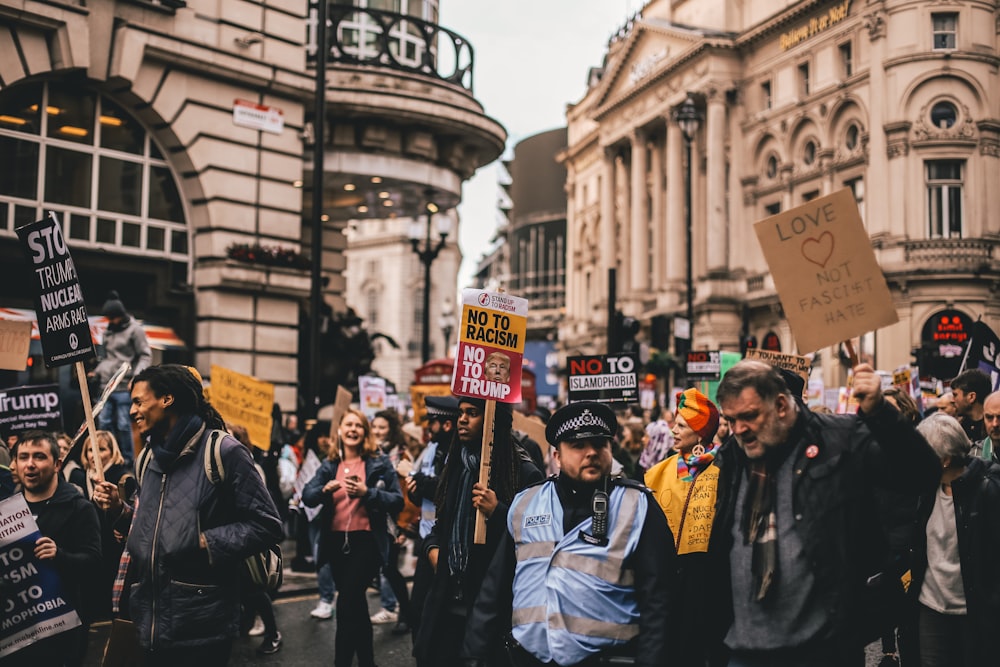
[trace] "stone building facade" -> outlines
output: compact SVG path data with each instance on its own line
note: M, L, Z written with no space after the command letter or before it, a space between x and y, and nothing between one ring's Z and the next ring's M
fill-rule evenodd
M299 0L70 0L66 1L0 0L0 235L0 307L31 308L31 299L18 276L23 259L13 229L52 210L63 223L91 314L98 312L108 289L117 289L129 309L147 322L170 325L188 345L180 358L207 373L213 363L275 383L277 401L288 411L299 403L300 330L306 322L312 283L308 266L235 261L231 248L240 244L276 246L307 260L319 250L321 297L335 311L345 311L345 228L350 220L387 219L391 206L396 215L419 215L432 199L444 211L458 203L463 180L500 154L506 134L473 97L471 52L465 40L437 25L438 0L404 0L382 13L373 1L331 2L321 217L311 215L315 79L306 57L315 38L315 8ZM311 249L313 217L322 223L321 248ZM444 47L452 48L452 62L445 62Z
M1000 24L994 2L824 1L653 0L610 41L603 68L593 73L587 94L567 111L569 142L564 155L569 196L566 320L559 330L562 349L576 354L603 352L607 318L608 268L616 268L618 305L627 315L641 319L646 337L653 316L684 317L687 298L686 138L675 115L687 98L693 102L701 122L691 139L690 218L694 348L737 350L743 337L752 336L789 352L797 351L752 226L756 221L843 188L852 190L891 290L900 322L865 337L864 347L885 370L910 362L911 350L923 346L936 356L940 352L926 331L944 313L970 324L979 316L995 329L1000 322L997 246L1000 228L988 213L999 205L1000 125L997 36ZM843 368L834 349L821 356L827 386L843 382Z

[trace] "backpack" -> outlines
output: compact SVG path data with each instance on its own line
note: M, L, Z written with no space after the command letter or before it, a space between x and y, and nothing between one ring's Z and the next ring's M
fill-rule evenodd
M280 588L283 582L283 559L280 544L275 544L260 552L246 558L243 562L243 573L254 586L272 594ZM225 472L221 452L221 442L223 437L230 434L222 430L215 429L210 432L204 451L203 463L206 476L214 487L225 479ZM152 453L150 447L144 447L136 461L136 477L141 486L143 474L148 466Z

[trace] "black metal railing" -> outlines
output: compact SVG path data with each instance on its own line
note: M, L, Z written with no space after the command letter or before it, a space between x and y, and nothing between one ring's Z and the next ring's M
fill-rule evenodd
M413 73L435 78L461 87L472 93L474 54L472 46L466 38L436 24L408 15L372 9L340 5L328 2L328 63L370 65ZM307 63L311 68L315 62L315 21L309 23L308 44L314 46L307 50Z

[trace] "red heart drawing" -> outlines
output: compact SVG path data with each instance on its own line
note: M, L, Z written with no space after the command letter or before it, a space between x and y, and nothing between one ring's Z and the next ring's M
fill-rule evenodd
M833 253L834 247L834 237L831 232L826 231L817 238L808 238L803 241L801 249L802 254L805 259L819 266L824 268Z

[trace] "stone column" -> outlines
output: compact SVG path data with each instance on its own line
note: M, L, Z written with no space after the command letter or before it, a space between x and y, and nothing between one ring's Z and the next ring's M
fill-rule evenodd
M866 129L869 135L868 154L868 167L865 171L866 191L880 196L867 197L865 222L869 235L888 233L892 230L892 210L890 203L894 198L881 195L889 192L890 172L890 155L885 126L892 120L888 117L886 96L889 90L884 67L887 46L885 37L887 17L883 11L877 9L865 17L863 24L867 28L871 42L869 64L870 89L869 104L869 125ZM895 233L904 233L902 216L896 216L900 223ZM905 180L895 182L896 191L905 187ZM835 141L843 142L842 133Z
M649 251L648 234L649 226L647 180L647 157L646 132L635 128L631 136L631 180L630 243L628 259L630 280L629 289L634 292L645 290L649 287L649 268L648 255Z
M607 274L609 268L616 267L615 218L615 207L616 199L615 180L617 151L612 147L604 147L601 188L600 215L600 235L601 257L600 266L596 268L600 275L595 276L594 282L601 287L605 304L609 296Z
M614 261L610 266L620 268L617 275L618 296L626 294L631 290L629 268L631 240L630 230L631 218L629 164L626 156L620 154L616 161L615 176L615 192L614 229L612 242L615 249Z
M667 201L666 240L666 278L672 289L684 285L686 272L686 244L685 201L683 163L684 140L683 135L678 125L668 118L667 123L666 158Z
M650 189L652 210L651 210L652 246L650 250L653 258L649 286L652 290L658 290L663 288L666 276L665 266L666 256L666 242L665 199L663 185L663 169L665 145L662 139L652 142L649 176L647 185Z
M725 149L726 117L725 93L722 89L717 88L708 90L706 122L707 154L706 202L707 222L706 267L708 271L724 271L728 269L728 237L726 227L726 159Z

